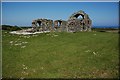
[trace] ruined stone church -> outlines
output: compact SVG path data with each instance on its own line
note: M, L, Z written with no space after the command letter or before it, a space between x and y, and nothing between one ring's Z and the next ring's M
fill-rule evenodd
M84 11L80 10L81 11L76 12L71 15L67 21L63 20L55 20L55 21L48 19L41 19L43 18L37 19L32 21L32 25L33 31L52 31L61 32L65 31L68 32L72 32L87 31L91 31L92 24L92 20L89 18L88 13L87 15Z

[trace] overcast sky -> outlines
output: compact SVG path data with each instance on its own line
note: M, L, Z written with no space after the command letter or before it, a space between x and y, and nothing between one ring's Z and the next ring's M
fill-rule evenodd
M2 24L12 25L23 26L31 26L31 24L32 20L40 18L45 18L55 20L61 19L64 20L68 20L69 16L71 16L73 13L78 11L81 10L85 11L85 13L87 13L93 22L93 26L118 26L119 22L119 10L118 12L119 7L119 3L117 2L2 2Z

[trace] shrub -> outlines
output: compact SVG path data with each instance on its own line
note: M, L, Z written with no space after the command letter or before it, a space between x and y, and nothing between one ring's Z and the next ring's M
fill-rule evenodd
M12 31L21 30L21 28L17 26L4 25L2 25L2 30Z

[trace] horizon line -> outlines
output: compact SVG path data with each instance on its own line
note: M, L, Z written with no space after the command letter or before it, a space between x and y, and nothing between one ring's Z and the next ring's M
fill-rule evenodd
M30 0L23 0L19 1L19 0L18 1L14 0L1 0L1 2L119 2L119 0L91 0L93 1L85 0L80 1L78 0L68 0L70 1L62 0L56 0L58 1L54 0L34 0L36 1Z

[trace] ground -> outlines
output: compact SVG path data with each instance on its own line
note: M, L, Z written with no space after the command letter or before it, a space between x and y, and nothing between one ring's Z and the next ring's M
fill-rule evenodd
M3 72L2 76L5 78L19 78L23 79L24 78L119 78L119 74L118 70L119 66L119 49L118 42L119 44L118 36L119 34L115 32L86 32L68 33L64 32L60 33L47 33L32 35L21 35L9 34L9 32L5 31L3 31L2 36L2 72Z

